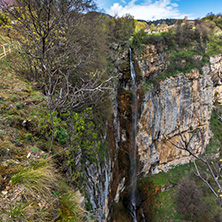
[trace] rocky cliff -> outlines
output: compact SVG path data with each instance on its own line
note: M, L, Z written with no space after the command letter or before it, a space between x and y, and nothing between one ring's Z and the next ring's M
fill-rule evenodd
M211 111L213 104L214 97L213 92L213 85L210 74L210 69L204 66L203 74L200 74L199 70L195 69L190 73L178 75L176 78L171 77L160 83L159 91L152 90L151 92L145 94L142 111L141 117L138 123L138 132L137 137L138 153L141 164L141 171L147 173L151 170L154 174L162 170L166 170L171 166L186 163L190 161L190 156L187 152L177 148L165 139L165 135L173 141L179 140L178 135L178 126L183 133L191 128L195 129L200 121L204 126L204 134L195 150L198 153L208 144L210 136L209 121L211 117ZM190 137L187 132L187 137Z
M150 76L154 80L166 67L165 59L166 52L159 53L154 46L148 45L141 61L134 64L137 71L137 97L138 111L132 104L132 82L130 74L129 59L125 53L121 60L121 65L116 69L119 73L120 77L116 93L116 99L113 103L113 117L109 124L106 138L109 144L109 158L106 162L107 166L104 169L104 176L98 180L104 180L109 179L104 184L102 201L96 201L103 204L100 207L100 221L120 221L118 211L121 211L120 206L128 208L130 188L130 149L132 141L132 113L138 113L137 118L137 133L136 137L137 157L137 175L166 171L174 166L184 164L191 161L191 157L186 151L178 149L167 140L166 137L175 143L180 140L178 133L180 129L183 135L188 141L191 136L190 129L196 129L200 124L202 133L198 135L192 145L194 148L193 152L197 154L204 151L212 135L209 125L213 106L215 99L222 102L222 90L220 74L222 67L222 56L217 56L210 58L210 64L205 65L202 69L192 69L190 72L178 74L160 81L152 81L152 87L146 92L143 87L145 81L149 83ZM91 197L95 196L96 190L94 190ZM140 204L138 199L137 207L139 210ZM99 206L93 205L94 211Z
M180 74L175 77L171 77L159 82L150 92L146 92L142 104L142 110L140 118L138 122L138 132L137 136L138 154L140 162L140 171L146 173L150 172L155 173L167 170L171 167L180 164L188 163L191 159L190 155L185 151L177 148L164 138L170 138L174 142L179 140L178 135L178 128L186 136L188 140L191 135L186 132L191 128L195 129L199 124L203 125L202 130L203 134L195 145L195 153L203 152L210 139L211 135L209 124L214 101L216 96L218 101L221 102L221 92L222 92L220 75L222 67L222 55L210 57L210 64L205 65L202 70L194 69L188 73ZM163 69L162 60L164 60L164 54L157 54L154 46L147 47L146 59L139 63L143 76L146 77L152 74L158 74Z
M195 129L201 124L201 133L195 140L192 145L194 148L193 152L197 154L204 151L212 135L210 128L210 121L213 105L216 99L222 101L222 91L220 74L222 66L222 56L217 56L210 58L210 64L205 65L202 69L193 69L189 72L179 74L174 77L170 77L160 81L152 82L153 86L149 91L143 92L142 86L149 77L154 78L165 69L165 53L158 53L153 45L146 47L147 51L138 64L141 77L137 76L138 89L137 91L138 113L136 142L137 146L137 175L152 173L157 173L161 171L166 171L174 166L184 164L191 161L191 157L186 151L178 149L167 140L166 137L175 143L180 140L178 133L180 129L183 135L188 141L191 136L190 129ZM111 209L111 214L115 214L115 209L113 203L117 203L121 200L127 202L127 192L129 192L129 164L129 149L131 141L130 137L132 128L131 121L131 113L135 111L131 105L132 95L132 90L130 76L125 72L120 80L119 89L113 128L115 132L116 143L112 148L113 158L112 163L111 178L109 198L109 209Z

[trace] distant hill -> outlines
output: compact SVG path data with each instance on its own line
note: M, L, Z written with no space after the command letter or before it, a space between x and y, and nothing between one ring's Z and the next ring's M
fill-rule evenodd
M176 23L177 19L158 19L160 20L149 21L139 20L137 21L141 21L145 22L150 25L153 24L156 26L159 24L162 25L160 24L164 24L163 23L168 25L168 26L172 25Z

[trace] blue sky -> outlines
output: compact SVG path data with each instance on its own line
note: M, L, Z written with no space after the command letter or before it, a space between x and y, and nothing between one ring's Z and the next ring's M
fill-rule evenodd
M105 12L111 15L115 15L122 16L126 14L130 14L134 16L135 19L153 20L157 19L166 18L184 18L186 15L190 19L200 18L205 16L207 13L212 12L216 14L222 13L222 0L96 0L99 7L104 9Z

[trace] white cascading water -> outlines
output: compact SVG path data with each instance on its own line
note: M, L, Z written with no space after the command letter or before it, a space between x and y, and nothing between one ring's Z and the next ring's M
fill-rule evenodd
M130 213L134 222L137 222L136 207L137 209L136 203L136 199L137 179L137 163L136 159L137 151L136 143L137 125L137 95L136 80L136 76L134 66L132 59L132 55L131 48L129 49L130 57L130 70L131 74L133 91L132 100L132 125L131 140L129 158L130 156L130 184L131 188L130 199Z

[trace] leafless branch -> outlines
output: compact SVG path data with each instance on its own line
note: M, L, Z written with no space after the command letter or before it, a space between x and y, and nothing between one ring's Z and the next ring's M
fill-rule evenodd
M222 201L221 197L222 190L221 185L219 180L221 175L222 166L219 162L218 167L218 169L216 169L215 165L212 161L211 165L206 155L205 155L204 159L201 154L201 153L198 155L194 153L195 147L197 146L192 147L191 145L195 142L194 140L197 135L202 133L201 129L202 125L198 122L198 127L194 130L192 132L187 130L183 132L182 132L179 127L177 128L178 132L173 136L179 136L180 141L174 142L169 138L166 135L165 137L172 145L179 149L187 151L193 158L193 162L195 167L195 173L208 187L219 201L222 208ZM198 160L202 162L206 167L209 171L211 177L215 183L215 185L211 184L208 180L210 178L205 178L202 174L197 165L196 160ZM193 134L189 137L189 141L186 136L185 138L185 133ZM214 187L216 185L217 189Z

